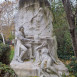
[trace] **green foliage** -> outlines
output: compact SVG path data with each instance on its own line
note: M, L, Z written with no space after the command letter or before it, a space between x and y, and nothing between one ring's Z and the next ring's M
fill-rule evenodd
M75 57L73 57L72 56L71 61L69 65L67 65L69 72L71 72L71 75L75 75L73 76L77 77L77 61Z
M14 50L11 50L10 58L10 62L13 58L14 54Z
M53 1L52 6L52 8L53 18L54 16L53 21L54 19L53 24L54 28L54 32L57 37L58 47L58 54L59 58L66 59L70 59L70 57L74 55L72 45L71 39L69 31L68 24L66 19L66 15L62 4L61 2L55 3Z
M10 54L10 49L9 45L5 45L1 43L0 46L0 60L2 63L9 64L10 60L9 58Z
M62 76L63 77L67 77L64 73Z
M1 34L0 35L0 42L1 44L3 40Z
M4 64L3 64L0 62L0 77L5 77L5 75L7 75L6 77L17 77L15 73L10 67ZM8 75L7 74L8 74Z
M9 38L10 41L14 39L15 37L15 36L11 34L13 33L10 33Z

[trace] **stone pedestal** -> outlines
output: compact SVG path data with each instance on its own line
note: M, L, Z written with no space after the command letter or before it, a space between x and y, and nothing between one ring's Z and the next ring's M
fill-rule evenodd
M11 65L11 69L12 67L13 69L18 76L19 77L26 77L35 76L40 77L40 68L33 63L32 61L28 61L23 63L19 63L19 62L12 61L10 65Z

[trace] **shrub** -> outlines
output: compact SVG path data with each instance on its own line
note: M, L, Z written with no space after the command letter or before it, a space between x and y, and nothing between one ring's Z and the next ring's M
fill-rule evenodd
M70 64L67 65L69 72L76 77L77 77L77 61L75 57L72 57L71 60Z
M0 35L0 42L1 44L3 40L1 34Z
M14 71L8 66L4 64L3 65L0 61L0 77L17 77Z
M5 45L1 43L0 46L0 61L5 64L9 64L10 61L10 57L9 59L10 55L10 46L9 45Z
M63 59L67 59L65 60L70 59L70 56L71 58L74 54L72 46L72 43L69 30L68 27L68 23L66 19L66 15L64 10L62 2L59 1L58 3L54 3L53 1L52 6L52 10L53 16L54 22L53 20L54 33L57 37L58 49L58 54L59 58ZM59 8L60 8L60 9L59 10Z

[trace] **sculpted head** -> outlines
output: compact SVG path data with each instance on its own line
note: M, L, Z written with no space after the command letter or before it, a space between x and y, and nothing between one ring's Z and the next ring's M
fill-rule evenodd
M24 32L24 27L22 25L19 29L19 31Z
M45 47L48 45L48 44L46 40L45 41L44 40L42 44L44 48Z

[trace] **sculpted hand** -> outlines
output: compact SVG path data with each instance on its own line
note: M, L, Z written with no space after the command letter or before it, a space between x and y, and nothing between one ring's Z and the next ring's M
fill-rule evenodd
M36 47L35 50L38 50L38 47Z
M39 47L36 47L35 50L39 50L40 49L40 45Z

